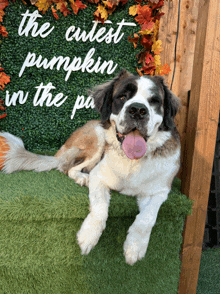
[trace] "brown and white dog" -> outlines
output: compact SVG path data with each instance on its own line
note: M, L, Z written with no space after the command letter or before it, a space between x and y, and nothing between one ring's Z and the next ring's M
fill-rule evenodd
M155 223L160 206L168 197L172 182L180 167L180 146L179 135L175 127L174 119L179 107L179 100L168 88L164 83L164 79L158 76L152 77L147 76L143 77L135 76L123 70L115 79L95 88L92 94L96 108L101 113L101 121L91 121L74 132L57 153L54 157L38 155L28 152L20 139L8 133L1 133L0 135L6 138L11 150L7 153L3 171L9 173L20 170L46 171L55 168L66 173L80 185L89 186L90 211L77 234L77 240L83 254L88 254L97 243L106 225L111 189L130 196L136 196L140 212L129 229L124 246L124 253L127 263L132 264L144 257L148 246L151 231Z

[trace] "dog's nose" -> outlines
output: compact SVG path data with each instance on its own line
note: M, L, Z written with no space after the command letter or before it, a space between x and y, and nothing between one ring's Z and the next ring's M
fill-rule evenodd
M149 112L147 108L144 104L140 103L135 102L137 103L132 103L127 109L126 111L129 116L130 117L134 119L142 119L146 118L149 114Z

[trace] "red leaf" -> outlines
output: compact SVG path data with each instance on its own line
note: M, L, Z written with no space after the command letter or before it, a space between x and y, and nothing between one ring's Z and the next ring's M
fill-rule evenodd
M149 35L143 35L141 41L141 45L147 49L149 49L150 50L152 46L151 36Z
M162 13L157 13L154 17L154 21L159 20L160 20L160 18L164 15L163 11Z
M103 25L105 20L103 18L102 19L100 15L96 16L95 14L96 13L92 14L95 16L95 18L94 16L95 21L101 21L102 23Z
M88 2L97 4L98 2L99 4L100 0L88 0Z
M0 119L2 119L6 117L8 115L6 113L2 115L0 115Z
M146 75L153 74L155 69L156 69L156 66L152 65L148 66L145 66L140 69L145 72L143 73Z
M145 59L145 63L148 64L154 61L154 59L152 55L148 52L147 53Z
M7 7L9 5L9 1L7 0L0 0L0 10L4 10L6 6Z
M153 6L152 5L152 10L157 9L163 6L164 4L164 0L159 0L159 2L157 3L152 2L154 1L148 1L151 2Z
M143 24L141 27L141 31L147 30L151 30L154 26L155 23L153 22L148 22L150 23Z
M62 4L60 10L66 18L67 14L71 14L71 13L67 7L66 8L65 4Z

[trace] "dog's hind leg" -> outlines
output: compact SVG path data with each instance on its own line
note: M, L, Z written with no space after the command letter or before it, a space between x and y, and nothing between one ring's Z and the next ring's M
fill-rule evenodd
M94 150L92 153L88 145L87 149L89 150L85 150L77 157L82 158L83 158L83 163L82 161L68 170L68 176L73 179L74 179L76 183L82 186L84 185L88 187L89 185L89 173L100 161L104 152L105 144L105 137L103 128L99 125L98 125L92 130L95 131L97 143L96 142Z

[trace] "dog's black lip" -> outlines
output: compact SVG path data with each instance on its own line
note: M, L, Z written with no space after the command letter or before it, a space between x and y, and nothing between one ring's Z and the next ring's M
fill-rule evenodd
M132 129L127 132L125 133L127 134L121 134L116 128L116 136L118 141L122 144L126 136L131 132L137 130L137 129L136 127ZM146 136L142 136L145 141L147 142L147 141L149 137L150 136L144 135Z

